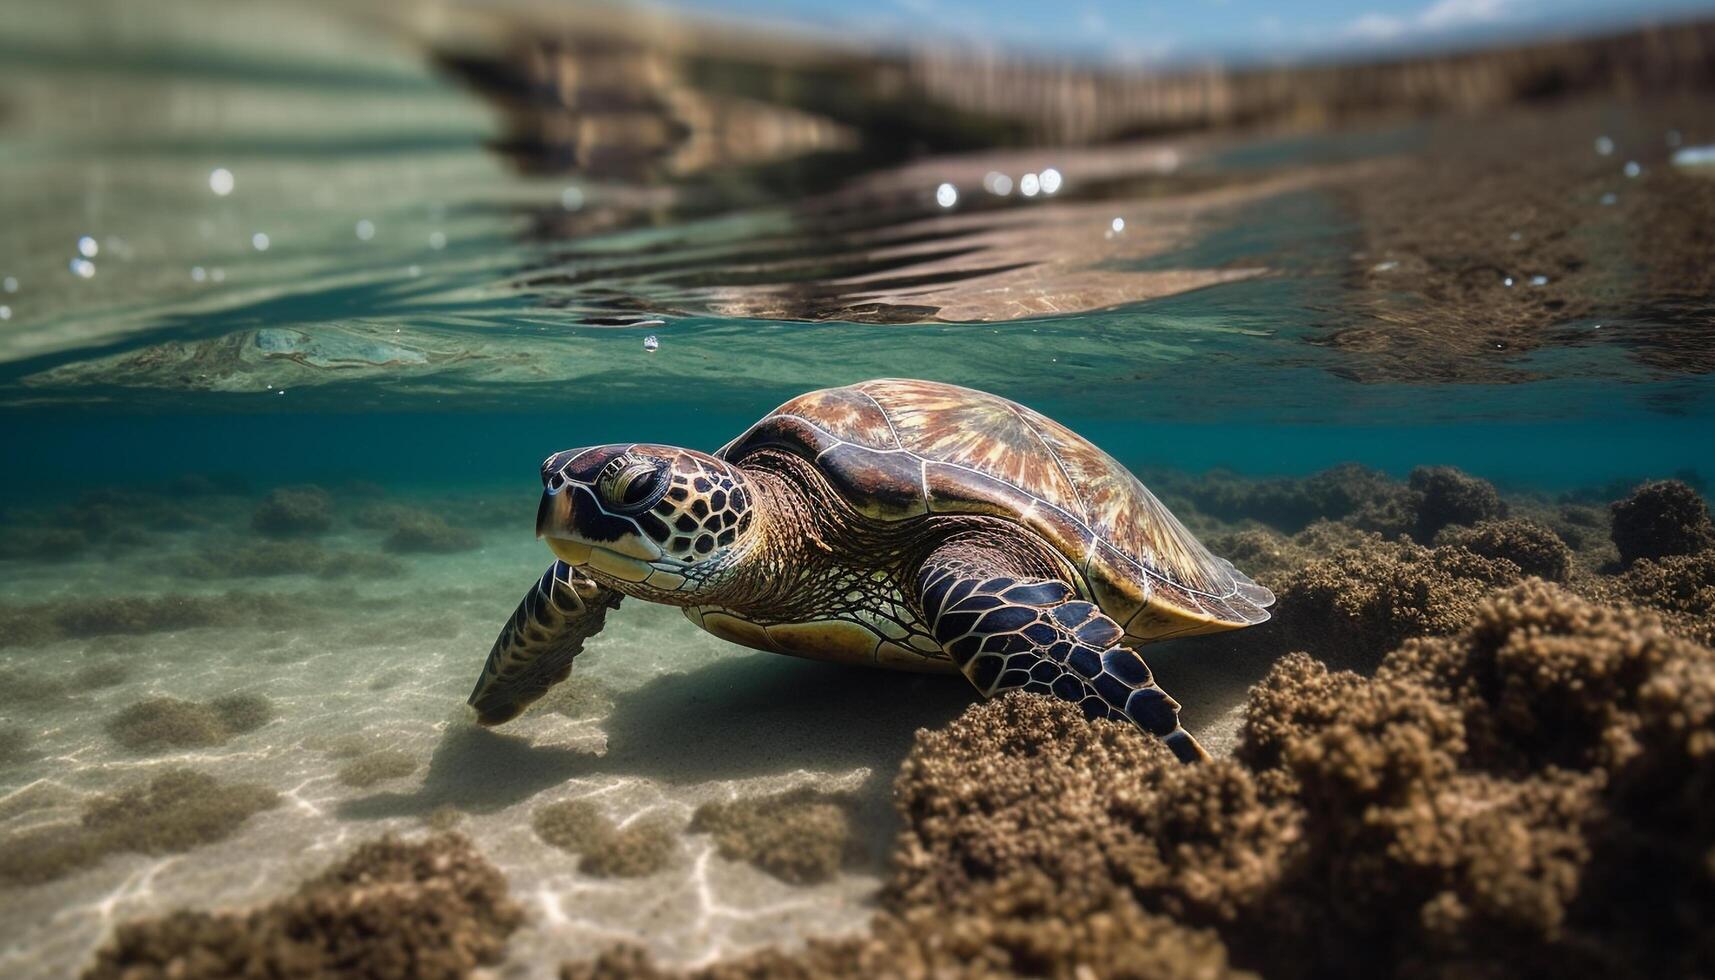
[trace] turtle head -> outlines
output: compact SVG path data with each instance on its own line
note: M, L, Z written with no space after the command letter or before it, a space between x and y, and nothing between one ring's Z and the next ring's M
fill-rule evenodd
M544 489L537 520L537 532L564 561L582 567L624 592L627 583L643 583L650 589L691 593L747 546L755 525L756 490L742 472L714 456L688 449L650 444L618 444L559 452L544 461L541 472Z

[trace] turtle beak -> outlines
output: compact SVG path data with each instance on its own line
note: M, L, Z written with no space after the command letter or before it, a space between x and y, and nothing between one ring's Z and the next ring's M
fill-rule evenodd
M538 540L553 536L554 532L563 530L569 527L572 507L570 493L545 493L541 496L536 519L536 536Z

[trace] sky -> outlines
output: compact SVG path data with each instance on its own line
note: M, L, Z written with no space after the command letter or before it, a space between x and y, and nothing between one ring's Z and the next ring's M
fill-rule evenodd
M801 27L833 35L903 45L931 41L973 48L1093 57L1123 64L1172 64L1216 59L1271 62L1330 56L1343 57L1588 32L1611 26L1715 15L1715 0L1179 0L1170 3L1151 0L666 0L680 8Z

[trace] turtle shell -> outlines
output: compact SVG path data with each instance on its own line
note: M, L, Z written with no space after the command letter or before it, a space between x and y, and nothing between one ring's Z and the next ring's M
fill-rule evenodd
M760 449L785 449L811 460L858 512L884 520L914 520L930 515L981 514L1019 521L1056 548L1083 577L1090 597L1136 641L1233 629L1266 621L1273 595L1209 551L1120 463L1068 428L1024 406L985 392L928 381L884 379L806 393L777 408L717 454L738 465Z

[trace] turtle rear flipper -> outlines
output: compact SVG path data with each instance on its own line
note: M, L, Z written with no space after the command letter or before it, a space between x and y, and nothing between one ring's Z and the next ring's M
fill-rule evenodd
M496 640L468 702L477 712L480 724L496 725L509 721L570 674L573 660L582 649L584 641L602 629L607 611L618 606L622 595L582 575L564 561L556 561L523 599Z
M1023 574L1005 552L955 541L941 546L923 563L917 579L919 604L936 640L985 698L1016 689L1044 694L1077 704L1087 717L1127 721L1163 739L1182 762L1207 761L1208 753L1178 722L1179 704L1155 684L1150 670L1136 652L1121 643L1126 631L1093 604L1077 598L1072 588L1062 581Z

